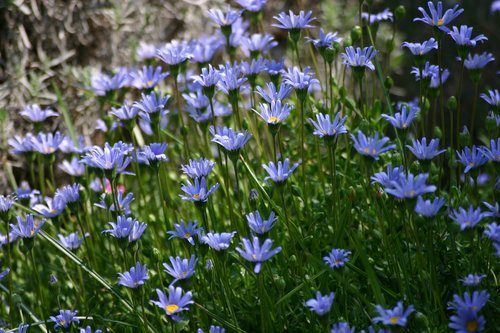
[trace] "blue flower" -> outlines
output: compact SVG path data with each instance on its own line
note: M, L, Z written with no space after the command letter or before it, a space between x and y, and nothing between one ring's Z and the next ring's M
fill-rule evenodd
M75 250L79 248L83 242L85 237L87 237L91 234L85 233L80 239L78 236L78 232L73 232L75 233L70 233L69 235L65 236L61 234L57 234L61 244L67 249L71 251Z
M78 333L92 333L92 329L91 326L87 326L85 329L81 328L80 327L80 332ZM98 329L97 329L93 332L96 333L102 333L102 330Z
M428 200L424 200L420 195L417 199L417 202L415 206L415 211L416 213L426 217L432 217L436 215L443 206L445 203L445 199L440 197L435 198L434 201Z
M362 12L361 16L364 21L368 21L369 19L369 24L372 25L376 23L384 21L388 21L392 22L393 20L393 13L387 8L382 11L382 12L374 14L373 13L371 14L367 12Z
M219 9L211 9L208 11L208 15L215 23L221 27L231 26L240 17L242 13L243 12L239 10L235 10L231 9L230 5L228 5L227 12L225 13Z
M482 69L490 62L494 61L495 59L491 53L485 52L481 54L475 54L473 55L469 54L467 58L464 62L465 67L469 70L477 70Z
M64 310L60 310L58 315L54 316L50 316L50 321L54 322L55 324L54 329L63 328L69 328L72 322L74 322L79 323L79 319L75 317L78 311Z
M375 68L371 60L377 53L373 46L361 48L357 47L356 49L350 46L345 49L345 53L341 54L344 64L349 67L359 68L363 68L365 67L373 71Z
M204 177L208 176L208 175L215 166L215 162L209 160L205 158L200 157L199 159L190 159L188 164L181 166L181 170L192 179Z
M270 104L274 101L280 100L281 101L289 96L293 89L290 85L284 84L279 85L279 91L276 87L272 81L266 84L267 90L259 86L256 87L256 91L261 97L266 102Z
M261 216L259 211L255 211L250 213L246 215L246 219L250 229L254 232L258 234L264 234L270 231L274 225L277 219L273 210L266 221Z
M136 51L137 59L137 60L141 61L145 60L152 59L155 57L157 48L155 44L150 44L143 41L140 41Z
M355 333L355 327L351 328L347 322L340 322L338 323L333 325L332 329L330 333Z
M436 190L436 186L432 185L427 185L426 182L429 176L427 173L418 174L416 177L412 173L408 173L410 174L401 177L395 181L391 181L389 185L384 190L385 192L390 194L394 196L399 199L412 199L425 193L431 193Z
M92 77L91 85L90 89L98 96L103 96L107 95L110 91L118 90L124 87L128 86L131 81L131 76L128 70L124 68L120 68L115 75L111 76L106 74L99 74Z
M480 284L482 280L487 276L483 274L468 274L468 275L460 279L460 280L464 286L476 286Z
M219 183L214 184L207 192L207 187L205 177L201 177L201 182L199 178L194 178L194 184L187 180L186 183L182 185L181 190L188 196L180 195L183 200L190 201L197 203L207 202L209 196L219 187Z
M448 32L450 31L447 25L464 11L461 7L459 10L459 5L455 5L452 9L447 9L443 16L442 2L438 0L437 6L437 10L432 1L429 1L428 4L430 15L421 7L417 9L422 13L423 17L421 18L414 18L414 21L420 21L437 28L444 32Z
M58 113L49 108L43 109L37 104L32 104L34 105L29 105L24 107L22 111L19 114L28 120L35 123L38 122L44 122L47 118L52 117L58 117L59 115Z
M143 150L138 153L138 161L150 165L155 165L159 162L164 162L168 161L168 157L164 153L168 146L168 143L153 143L146 145L141 149Z
M367 138L363 132L359 131L357 135L357 139L352 133L351 137L354 142L354 147L358 153L362 155L371 157L378 161L379 155L393 149L397 146L394 143L384 147L385 144L390 140L387 136L379 140L378 138L379 134L378 132L373 135Z
M487 157L490 160L496 162L500 162L500 139L499 137L496 141L491 139L490 144L490 148L486 147L480 147L477 149L480 149L483 155Z
M324 262L328 265L329 265L331 269L344 267L345 263L351 260L349 258L348 256L351 255L351 251L349 251L342 249L338 249L334 248L328 255L328 256L323 257Z
M401 166L393 168L391 163L390 162L387 166L387 172L380 172L376 173L371 177L372 183L377 183L385 187L387 187L391 185L393 181L394 181L398 182L401 178L405 177L404 169L403 166Z
M146 114L151 115L155 113L159 113L164 115L166 110L165 109L171 97L167 95L165 97L161 92L158 96L154 91L151 91L149 95L141 94L141 100L134 102L133 106L141 111Z
M110 221L109 223L112 227L112 229L104 230L103 233L109 233L114 237L120 239L127 239L129 243L135 242L141 237L148 225L131 217L127 217L122 215L117 217L116 223Z
M408 48L413 55L418 56L422 56L434 49L438 49L438 45L437 41L433 38L428 39L430 40L425 41L422 43L417 43L403 42L401 46L404 47Z
M459 311L467 310L472 311L477 313L485 306L489 299L490 295L485 289L480 291L473 291L472 295L467 292L464 293L462 298L457 294L453 294L453 301L448 302L448 309L453 310Z
M195 255L192 255L189 260L178 257L180 256L174 257L170 257L171 266L165 263L163 263L164 268L166 273L175 278L175 280L170 284L172 285L179 280L188 279L193 275L195 271L195 267L198 261Z
M40 229L46 221L42 220L36 224L32 214L27 214L25 220L19 216L16 217L17 221L17 225L10 224L12 236L16 238L20 237L23 238L32 238L37 235Z
M494 222L489 224L485 227L484 235L487 237L493 242L493 245L496 250L496 256L500 256L500 225Z
M230 47L236 48L239 47L242 39L247 33L247 30L250 24L248 21L240 17L233 23L230 27L229 43ZM222 28L219 32L224 39L224 43L227 44L227 38L222 31L223 29L227 31L229 27Z
M205 235L201 237L201 242L208 245L213 249L217 251L225 250L229 248L232 237L236 234L235 230L234 232L228 233L222 232L224 233L214 233L210 232Z
M171 317L174 321L178 321L181 319L177 315L179 312L188 310L187 305L194 303L192 299L192 292L190 291L186 292L183 296L183 290L179 287L175 287L171 285L169 287L168 298L160 289L156 289L159 300L150 302L166 311L166 314Z
M219 326L215 326L211 325L209 331L209 333L225 333L225 329L224 328ZM197 333L204 333L204 332L200 327L197 331Z
M431 139L428 145L425 137L419 141L415 139L412 140L412 145L405 146L414 154L417 159L422 160L430 160L446 151L446 149L438 150L439 145L440 141L439 139Z
M281 124L289 115L293 107L286 103L282 104L281 99L273 100L270 104L266 103L261 103L259 104L261 112L260 113L254 109L252 110L257 113L260 117L270 125L274 125Z
M235 0L236 2L246 10L252 12L256 13L261 11L263 7L267 2L267 0Z
M174 230L168 231L167 230L167 234L170 234L169 240L176 237L182 238L187 240L190 244L194 246L195 244L193 237L195 235L200 236L200 234L203 230L203 228L197 228L197 222L194 222L190 220L186 226L185 222L181 219L180 224L174 224L175 232Z
M374 323L381 322L385 325L400 326L405 327L407 322L408 317L414 310L414 306L410 305L405 311L403 305L403 304L400 300L395 308L391 309L385 309L379 305L376 306L376 310L381 315L373 318Z
M294 163L290 169L289 163L290 163L287 157L284 162L280 161L277 162L277 167L272 161L267 165L263 164L262 166L267 172L269 176L265 177L265 180L272 179L276 183L281 184L285 182L292 174L299 165L299 163Z
M287 72L283 74L284 77L283 82L291 86L296 90L303 91L308 91L309 88L319 83L318 79L314 79L314 74L309 67L305 67L302 72L297 66L292 68L288 68Z
M381 117L390 123L394 127L400 129L407 129L411 124L420 110L418 107L414 107L410 105L406 104L400 104L400 112L396 112L393 117L386 114L382 114Z
M498 90L496 89L494 90L488 90L488 95L487 95L483 93L480 96L483 100L487 102L490 106L495 107L499 107L500 105L500 94Z
M57 189L55 194L54 199L59 198L64 202L67 204L75 203L75 202L79 201L80 197L80 191L81 185L77 183L73 183L75 184L65 186L59 189Z
M38 152L44 155L49 155L55 153L58 149L64 138L59 132L54 133L56 134L48 133L49 134L43 133L38 133L34 138L33 136L31 142L33 151Z
M461 25L459 30L455 25L452 29L454 30L448 33L452 38L458 46L464 46L475 47L477 42L481 41L488 40L483 34L481 34L473 38L471 38L473 28L465 25Z
M156 57L165 63L171 66L175 66L180 64L186 61L191 58L192 58L192 54L191 45L184 41L180 42L176 40L172 40L171 42L156 50ZM171 73L174 75L175 77L175 73Z
M200 85L205 88L215 87L220 79L220 74L218 70L214 68L210 63L208 69L206 68L202 68L201 70L201 74L192 76L191 77L192 81Z
M138 261L135 267L131 267L130 271L127 271L123 273L118 273L119 277L118 284L133 289L138 287L144 284L145 280L149 279L148 272L146 265L142 266Z
M483 202L483 204L487 207L488 211L483 213L483 216L486 217L500 218L500 206L498 202L493 205L486 202Z
M201 64L205 64L211 61L216 53L220 48L224 46L224 42L217 36L203 36L199 38L194 40L191 42L192 48L192 61Z
M473 144L472 149L470 147L466 147L460 152L456 151L459 161L458 162L465 166L464 173L468 173L472 169L476 168L483 165L488 161L488 157L484 155L483 151L479 148L474 145Z
M315 47L321 50L322 49L330 47L335 43L339 43L343 40L342 39L341 37L337 37L337 32L333 33L329 32L325 35L323 28L320 28L319 38L317 39L306 37L306 40L308 43L312 43Z
M269 60L270 59L266 59L264 64L265 68L265 70L270 76L271 77L275 77L279 75L280 75L284 68L284 58L281 58L281 60L277 61L273 59Z
M120 141L112 146L106 142L104 149L98 146L92 148L83 156L81 162L93 168L102 170L105 172L115 172L118 174L127 174L132 175L134 174L126 171L125 170L133 159L131 157L127 156L131 150L131 146L124 144Z
M310 118L309 119L310 123L315 127L313 134L319 136L320 138L327 137L337 137L341 134L347 133L347 129L344 125L347 118L347 116L341 117L340 112L335 114L335 117L332 122L330 119L330 115L320 113L316 115L316 121Z
M101 200L99 204L93 204L97 207L108 210L122 212L127 215L130 214L130 203L134 200L134 196L133 192L129 192L124 197L124 193L120 191L117 192L116 199L118 207L117 209L115 206L114 200L111 200L111 203L107 204L108 200L107 199L107 194L103 193L101 196Z
M220 79L218 83L217 82L217 87L226 94L230 94L232 92L236 91L238 92L241 87L247 80L247 78L243 76L243 70L241 66L237 64L232 65L229 63L224 64L219 66Z
M133 120L137 117L139 111L136 107L132 105L126 100L125 100L124 104L119 108L112 108L112 110L108 114L113 115L120 120L124 121Z
M162 68L159 66L156 67L152 66L143 66L142 70L132 73L133 80L133 84L136 88L141 89L149 89L153 88L170 74L167 72L162 72Z
M328 313L330 310L333 304L334 298L334 294L332 291L331 293L324 296L318 291L316 293L316 298L309 299L309 300L305 302L305 305L309 307L310 310L315 312L317 315L322 316Z
M267 61L262 58L256 58L258 59L253 59L249 62L243 61L241 63L241 67L242 71L247 77L250 83L250 84L254 84L257 77L257 75L266 70L266 62Z
M10 271L10 269L6 269L6 270L0 272L0 280L2 280L6 275L7 277L7 275Z
M478 316L477 312L470 310L461 310L463 311L458 311L457 315L450 316L450 322L448 327L456 331L454 333L464 333L479 332L484 330L486 322L484 316Z
M0 213L7 213L11 208L15 201L15 198L12 197L8 195L7 196L1 195L0 196Z
M243 37L240 45L242 50L247 57L251 56L252 57L256 57L262 54L263 55L267 54L267 51L277 46L278 44L274 39L272 35L268 33L263 34L253 34L248 37Z
M312 14L312 11L308 11L306 14L304 11L300 11L298 15L295 15L290 9L289 14L282 12L277 15L279 16L273 16L279 23L272 24L272 26L282 29L289 30L302 29L309 28L313 28L313 26L309 24L317 18L311 18Z
M233 131L231 128L218 126L215 132L213 125L209 129L213 136L211 141L216 143L223 147L226 151L231 152L238 152L248 141L252 135L246 130L243 132Z
M426 62L424 67L421 72L420 69L416 67L412 67L411 74L415 75L416 81L423 80L432 88L437 88L440 84L438 72L439 72L439 66L430 64L429 62ZM441 75L441 80L443 84L444 84L449 76L449 72L447 69L443 69Z
M272 257L280 252L283 249L279 246L271 250L271 248L273 241L270 239L266 239L261 245L258 237L254 236L252 241L248 240L250 239L243 238L241 244L243 248L237 247L236 250L243 258L251 262L255 262L254 273L258 274L261 269L262 262L269 260Z
M63 212L66 207L65 199L60 196L52 198L46 196L45 201L46 205L38 203L33 206L32 209L47 218L51 218L59 216Z
M461 231L465 230L467 228L472 228L476 226L480 222L484 216L480 209L480 208L475 209L473 205L470 205L467 211L465 208L459 207L458 210L453 210L449 215L450 218L457 223L460 227Z
M8 138L7 142L12 148L10 151L11 154L16 155L21 155L26 153L31 152L34 150L33 143L33 136L31 133L27 133L25 137L15 136L12 138Z

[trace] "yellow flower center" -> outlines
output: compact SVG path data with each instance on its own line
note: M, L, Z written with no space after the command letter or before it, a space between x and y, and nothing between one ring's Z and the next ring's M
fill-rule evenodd
M376 149L373 149L372 152L373 156L374 155L377 153Z
M154 81L153 80L149 80L148 82L147 80L147 86L150 87L154 85Z
M466 323L466 330L469 332L476 332L478 327L478 322L475 320L471 320Z
M185 233L185 238L187 239L191 237L191 234L189 233Z
M252 257L255 261L257 259L256 254L252 254Z
M200 194L197 193L192 196L194 200L195 199L197 200L200 199Z
M400 318L399 316L394 316L389 319L389 320L392 325L393 325L397 324Z
M280 120L281 119L275 116L272 116L268 118L268 122L271 123L273 123L274 124L279 122Z
M62 326L65 326L66 324L66 320L62 319L61 319L59 323L61 327Z
M364 153L368 153L369 152L369 148L365 148L363 149Z
M473 167L474 165L473 161L472 163L471 161L469 164L470 167Z
M413 189L411 192L410 190L410 196L413 197L417 194L416 193Z
M439 26L440 26L444 24L444 20L442 19L438 19L437 24Z
M175 304L169 304L165 306L166 311L168 315L169 315L175 312L179 309L179 306Z

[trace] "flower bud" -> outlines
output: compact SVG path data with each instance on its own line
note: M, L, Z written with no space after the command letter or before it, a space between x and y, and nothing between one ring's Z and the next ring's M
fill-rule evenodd
M450 96L447 103L447 106L450 111L452 111L456 110L457 106L457 100L455 96Z
M362 33L362 28L359 26L357 25L352 28L350 35L352 42L356 42L361 39Z
M406 8L402 5L401 5L397 7L394 12L395 18L397 20L399 20L403 18L406 14Z

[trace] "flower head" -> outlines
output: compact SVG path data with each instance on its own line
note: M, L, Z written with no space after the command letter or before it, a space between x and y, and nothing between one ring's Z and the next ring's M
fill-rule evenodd
M384 190L385 192L390 194L399 199L412 199L425 193L431 193L436 190L436 186L426 184L429 175L426 173L419 174L415 177L412 173L408 173L408 174L401 177L397 180L390 183Z
M273 210L271 212L267 220L263 219L260 214L258 210L250 213L246 215L246 219L250 229L255 233L260 234L264 234L270 231L274 225L277 219Z
M384 172L384 171L376 173L371 177L372 183L377 183L385 187L390 187L392 183L393 182L397 182L402 178L406 177L403 166L395 167L393 169L392 164L389 163L387 166L387 172Z
M213 126L211 126L210 131L214 137L211 141L216 143L223 147L226 150L230 152L236 152L240 150L248 141L252 135L246 130L243 132L234 131L231 128L218 126L216 132Z
M340 322L338 323L333 325L332 329L330 333L355 333L355 328L353 327L351 328L349 324L346 322Z
M16 238L20 237L21 238L33 238L39 231L45 222L45 220L41 220L40 222L36 223L35 222L32 214L27 214L25 220L19 216L16 217L17 221L17 225L10 224L12 236Z
M475 291L471 294L465 292L461 298L458 294L453 294L453 301L448 302L448 309L455 310L459 312L464 310L468 310L473 311L477 313L484 307L489 299L490 295L485 289L480 291Z
M179 321L180 318L177 313L188 310L187 305L194 303L192 299L192 293L193 292L189 291L183 294L183 290L179 287L175 287L171 285L169 287L168 298L160 289L156 289L157 294L159 299L158 301L150 301L155 305L165 310L167 315L171 317L175 321Z
M344 266L346 262L350 260L348 256L352 253L349 251L342 249L336 249L334 248L328 255L328 256L323 257L324 262L328 265L333 269L336 268L340 268Z
M415 206L415 211L416 213L426 217L431 217L436 215L443 206L445 203L445 199L440 197L436 197L433 201L429 200L424 200L420 195L417 199L417 202Z
M95 146L88 151L83 157L81 162L93 168L102 170L105 172L115 172L119 174L132 174L132 173L125 171L132 160L131 156L127 156L130 151L130 146L126 145L121 142L116 143L112 146L106 142L104 149L98 146Z
M136 88L141 89L152 89L170 74L167 72L162 72L162 68L159 66L156 67L152 66L143 66L142 70L137 71L132 73L133 80L133 84Z
M171 265L166 264L168 263L163 263L164 268L166 273L175 278L175 280L171 283L172 285L179 280L188 279L194 274L196 265L198 260L195 255L192 255L188 261L188 259L184 259L178 256L174 258L175 257L170 256L170 261Z
M468 55L464 62L465 67L469 70L477 70L482 69L489 63L495 60L495 59L491 53L485 52L481 54Z
M132 78L129 71L125 68L120 68L115 74L111 76L106 74L101 73L92 77L91 85L90 89L98 96L103 96L107 95L110 91L118 90L129 85Z
M138 161L150 165L157 165L158 162L164 162L168 161L168 157L166 156L165 151L169 145L166 143L152 143L148 145L145 145L142 149L138 154Z
M59 198L66 204L71 204L76 202L79 201L80 197L80 193L81 185L77 183L73 183L75 184L65 186L56 190L56 192L54 196L54 201L55 199Z
M438 150L439 145L440 141L439 139L431 139L428 145L427 142L427 138L424 137L419 141L415 139L412 140L412 145L405 146L414 154L417 159L422 160L430 160L446 151L445 149L441 150Z
M460 227L461 231L465 230L467 228L472 228L476 226L480 222L484 216L480 208L475 209L471 204L467 210L465 208L459 207L458 210L452 210L449 216L452 220L456 222Z
M207 202L208 198L214 191L218 189L220 183L216 183L208 191L207 188L205 177L201 177L201 182L199 178L194 178L194 184L189 181L182 185L181 190L187 195L179 195L183 200L195 202Z
M400 104L400 112L397 112L392 116L386 114L382 114L381 117L388 121L394 127L400 129L407 129L411 124L420 110L418 106L415 106L407 104Z
M281 251L282 249L281 247L271 248L273 241L270 239L266 239L261 245L258 237L254 236L251 242L249 239L243 238L241 244L243 248L237 247L236 250L243 258L251 262L257 263L256 264L254 269L254 273L258 274L261 269L262 262L266 261Z
M241 41L241 48L244 53L248 58L248 56L255 57L261 55L265 55L271 49L277 46L278 44L274 39L273 35L267 33L264 34L253 34L247 37L243 37Z
M454 29L448 33L458 46L464 46L475 47L477 42L481 41L488 40L485 36L481 34L473 38L471 37L473 28L465 25L461 25L459 29L455 26L451 29Z
M161 92L158 96L154 91L151 91L149 95L141 94L141 100L134 102L133 106L141 111L147 115L151 115L157 113L164 115L166 110L165 109L171 96L166 95L165 97ZM144 115L141 116L144 117Z
M135 266L136 267L131 267L130 271L127 271L123 273L118 273L119 276L118 283L123 286L134 289L144 284L145 280L149 279L148 272L146 265L142 266L138 261Z
M309 307L310 310L315 312L317 315L322 316L328 313L330 310L334 300L334 294L332 291L331 293L324 296L318 291L316 293L316 298L309 299L309 300L305 302L305 305Z
M236 2L246 10L252 12L260 12L265 4L267 3L267 0L235 0Z
M374 322L381 322L385 325L400 326L405 327L407 322L408 317L414 310L413 305L410 305L405 311L402 302L398 302L396 307L392 309L385 309L379 305L376 306L376 309L380 316L373 318Z
M76 157L72 157L71 161L63 160L57 167L69 175L75 177L79 177L84 175L85 171L85 165Z
M279 85L279 91L276 87L272 81L266 84L267 90L259 86L256 87L256 91L266 103L270 104L274 101L280 100L281 101L289 96L293 89L290 85L283 84Z
M54 329L62 328L66 328L70 327L71 323L74 322L79 323L79 319L75 317L78 311L64 310L60 310L58 315L54 316L50 316L50 321L54 322L55 324Z
M290 163L287 157L284 162L280 161L277 162L277 167L272 161L267 165L263 164L262 167L267 171L268 175L264 180L272 179L276 183L280 184L285 182L292 174L299 165L299 163L294 164L290 168Z
M257 113L260 117L270 125L274 125L281 124L289 115L293 107L286 103L282 104L281 99L276 100L272 100L270 104L266 103L261 103L259 104L261 112L259 113L256 109L252 110Z
M299 29L312 28L313 26L309 24L317 18L312 17L312 11L308 11L306 14L304 11L300 11L298 15L294 14L290 9L289 14L282 12L277 16L272 17L279 22L271 25L281 29L290 30L295 29Z
M324 49L330 47L335 43L339 43L343 40L342 39L341 37L337 37L337 32L333 33L329 32L325 34L323 28L320 28L319 37L318 39L314 39L312 38L306 37L306 41L313 44L317 49Z
M309 67L305 67L302 72L298 67L291 67L293 68L288 68L288 72L284 73L284 78L283 82L291 86L296 90L301 91L308 91L309 88L320 83L315 77L314 79L314 74Z
M310 118L309 119L310 123L315 127L313 134L318 136L321 138L327 137L332 137L336 138L341 134L347 133L347 129L344 125L347 118L347 116L341 117L340 113L335 113L335 118L331 122L330 115L326 114L318 113L316 116L316 121Z
M53 198L45 197L45 201L46 205L38 203L33 206L32 209L47 218L51 218L59 216L63 212L66 207L66 203L65 198L60 195Z
M103 233L110 233L113 237L121 239L127 239L129 243L137 241L142 235L147 227L147 224L139 221L131 217L127 217L123 215L117 217L116 223L110 221L109 223L112 227L112 229L104 230Z
M201 69L201 73L202 74L198 75L191 76L191 79L196 83L205 88L215 87L220 79L220 75L219 71L210 64L209 63L209 67L207 69L206 67Z
M500 105L500 94L498 90L496 89L494 90L488 90L488 95L483 93L480 96L483 100L487 102L490 106L495 107L499 107Z
M165 63L171 66L175 66L180 64L186 61L191 58L192 58L192 54L191 45L184 41L180 42L176 40L172 40L171 42L156 50L156 57Z
M79 239L79 235L77 231L73 233L68 234L70 235L65 236L61 234L57 234L61 244L67 249L71 251L75 250L79 248L83 242L85 237L87 237L91 234L87 233L86 233L81 237Z
M424 8L420 7L417 9L422 13L423 17L421 18L414 18L414 21L420 21L437 28L445 32L449 32L450 31L447 25L464 11L461 7L459 10L459 5L455 5L452 9L445 10L444 16L443 13L442 2L438 0L437 9L433 2L429 0L428 7L430 15L426 12Z
M407 48L413 55L418 56L422 56L428 53L432 50L434 49L438 49L438 45L437 41L433 38L430 38L430 39L421 43L417 43L403 42L401 46Z
M201 237L201 242L208 245L213 249L217 251L225 250L229 248L232 237L236 234L235 230L234 232L228 233L222 232L224 233L214 233L210 232L205 235Z
M41 107L37 104L32 104L34 105L29 105L24 107L20 114L22 116L26 119L30 121L35 123L40 122L44 122L47 118L52 117L58 117L59 115L58 113L49 108L45 109L39 108Z
M500 256L500 225L494 222L489 224L485 227L484 235L487 237L492 241L493 245L496 250L496 256Z
M460 280L464 286L476 286L480 284L482 280L487 276L483 274L468 274L468 275L460 279Z
M203 230L203 228L198 228L197 223L190 220L187 225L181 218L180 224L174 224L175 230L167 231L167 234L172 235L168 238L171 239L177 237L185 239L192 245L194 246L195 244L193 237L195 235L200 236L200 234Z
M379 140L379 134L378 132L371 136L367 138L363 132L359 131L357 135L357 139L352 133L351 137L354 142L354 147L358 153L362 155L371 157L378 161L379 155L393 149L397 146L394 143L384 147L385 144L390 140L387 136Z
M472 169L476 168L483 165L488 161L488 157L484 155L484 151L474 145L473 144L472 148L466 146L461 152L457 151L456 152L459 159L458 162L465 166L464 173L468 173Z
M345 49L345 53L341 54L344 64L349 67L359 68L363 68L365 67L373 71L375 68L371 60L373 59L377 52L373 47L373 46L361 48L357 47L356 49L350 46Z
M220 65L219 68L220 78L217 84L217 87L226 94L230 94L232 92L238 92L241 87L247 80L247 78L243 76L244 74L242 66L236 63L232 65L229 62L224 65Z
M224 12L219 9L211 9L208 11L208 15L215 23L221 27L230 26L241 16L242 12L241 10L237 10L231 9L230 5L228 5L227 12L224 13Z
M449 75L449 71L446 69L442 70L441 75L441 82L438 74L439 72L439 66L431 64L427 61L421 71L418 67L412 67L411 74L415 75L416 81L422 80L432 88L436 88L440 86L440 83L445 83Z
M33 151L37 152L44 155L49 155L54 153L58 150L60 145L63 141L64 137L58 132L54 133L56 134L48 133L49 134L43 133L38 133L36 136L32 137L31 143L32 145Z
M387 8L380 12L375 14L366 12L361 12L361 16L364 21L369 21L369 24L372 25L379 22L388 21L392 22L393 20L393 13Z
M200 157L199 159L191 159L188 164L181 166L181 170L192 179L198 178L205 177L211 172L215 165L215 162L209 160L205 158Z
M3 271L0 271L0 282L6 275L7 277L7 275L10 271L10 269L7 269Z
M479 316L476 311L468 310L461 310L463 311L458 311L457 315L450 316L450 322L448 326L449 328L454 329L456 333L474 333L479 332L484 330L486 322L484 316Z

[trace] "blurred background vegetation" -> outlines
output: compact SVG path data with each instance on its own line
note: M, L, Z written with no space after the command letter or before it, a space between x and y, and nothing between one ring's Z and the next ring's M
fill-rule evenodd
M57 89L61 92L62 99L67 105L79 133L90 138L95 128L98 109L94 97L86 88L92 74L100 71L110 72L121 66L131 66L138 65L134 58L134 51L140 41L159 43L171 40L196 38L215 29L205 14L209 8L227 6L227 0L108 0L0 0L0 162L3 166L16 164L8 154L7 138L17 133L25 133L30 130L17 114L24 105L35 103L58 110ZM404 19L396 23L395 49L392 54L390 69L384 68L385 74L393 76L395 84L391 91L396 100L409 100L418 95L418 86L410 74L412 59L407 52L403 53L398 47L402 41L420 42L432 36L431 28L421 23L413 23L413 18L419 16L418 6L426 6L426 1L365 1L365 10L375 13L387 8L393 10L400 5L404 5L407 11ZM283 10L312 10L325 30L338 31L340 36L346 37L354 25L358 24L357 15L359 1L355 0L334 0L324 1L302 0L269 0L264 13L269 28L273 21L272 17ZM453 24L466 24L474 27L474 35L483 33L490 39L477 47L476 52L490 51L496 58L500 58L500 13L490 14L491 0L444 1L445 8L457 3L466 10ZM449 97L457 90L459 63L455 61L456 51L450 40L446 39L444 46L445 63L452 74L445 87ZM483 76L482 92L487 88L499 88L498 60L488 66ZM392 33L393 24L383 23L379 26L377 46L383 52ZM470 108L473 98L471 81L465 79L463 105ZM64 129L62 117L51 121L52 130ZM274 28L277 40L285 44L286 34ZM6 188L7 184L4 170L0 170L0 187ZM481 120L487 111L485 103L479 103ZM317 35L317 29L311 29L311 34ZM231 0L230 5L238 6Z

